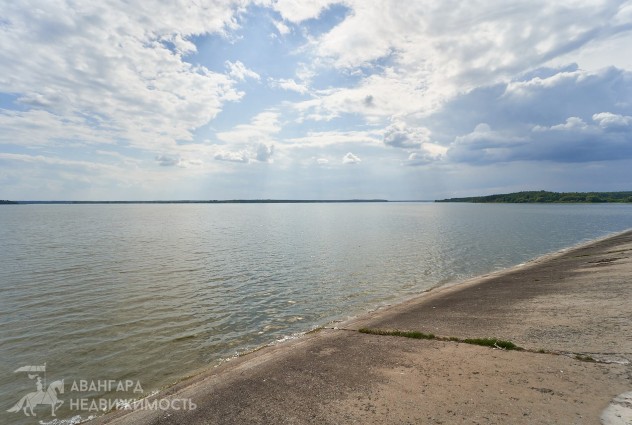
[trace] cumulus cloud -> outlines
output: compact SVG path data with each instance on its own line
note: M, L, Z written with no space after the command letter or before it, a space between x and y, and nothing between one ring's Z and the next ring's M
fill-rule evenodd
M408 69L418 72L422 70L435 78L453 77L471 83L475 80L482 81L490 76L512 73L517 70L531 68L534 64L543 63L552 56L574 49L596 38L609 36L629 29L630 15L620 13L623 8L619 3L568 2L563 1L552 4L539 1L526 3L518 0L476 2L458 7L449 2L431 2L427 1L402 3L396 0L385 0L377 7L362 0L348 0L344 2L352 11L344 21L320 37L315 43L319 54L332 59L338 67L361 66L381 58L389 57L402 66L413 65Z
M356 155L350 152L349 152L343 157L342 162L344 164L356 164L361 162L361 159Z
M632 158L632 73L621 68L569 65L574 53L610 47L595 63L612 64L612 55L625 56L632 20L631 6L624 2L490 0L465 3L427 1L301 0L202 0L198 2L110 1L105 4L83 0L60 0L54 4L40 0L17 0L3 3L0 24L0 121L0 143L13 150L57 152L57 156L117 151L139 156L133 166L149 169L149 173L174 176L174 167L198 166L203 158L252 165L251 170L271 166L289 170L284 160L300 166L351 164L363 161L395 174L390 164L417 166L443 164L426 169L457 168L460 163L481 164L539 161L577 163ZM60 162L11 157L3 160L62 168ZM204 171L242 169L208 161ZM99 154L106 162L126 161L125 157ZM194 176L196 169L176 174Z
M502 94L480 91L471 97L471 102L489 102L488 108L506 118L510 113L519 119L536 124L552 125L571 117L577 117L588 122L594 113L605 111L631 111L632 105L629 100L632 95L632 74L628 71L611 67L595 71L584 71L575 65L557 69L543 69L535 75L527 75L519 77L505 85L499 85L498 90ZM486 113L486 111L472 111L476 113Z
M445 160L448 152L448 148L439 144L427 142L420 145L419 149L411 152L404 164L411 166L417 166L440 162Z
M309 92L309 88L305 84L301 84L297 83L294 79L278 79L280 80L269 79L271 87L280 88L284 90L298 92L296 93L304 94Z
M511 134L492 130L489 124L485 123L479 123L472 132L456 137L454 141L447 150L447 154L450 160L461 162L485 162L506 161L512 159L512 155L518 147L526 142L524 139Z
M282 128L279 122L279 113L275 111L264 111L254 116L248 124L240 124L227 131L217 133L216 136L220 141L225 142L228 146L220 151L215 153L214 159L221 161L237 162L242 163L250 163L255 161L268 163L272 162L272 157L274 153L274 137Z
M323 91L314 99L298 105L305 118L317 121L329 120L348 114L361 114L371 122L397 115L417 112L432 113L446 101L483 85L506 82L517 75L547 63L553 58L581 49L588 44L609 39L632 28L632 16L622 11L626 8L617 2L558 2L554 4L544 2L502 1L475 2L455 7L451 2L406 2L387 0L380 3L380 7L362 0L346 0L343 4L351 10L342 22L312 40L310 48L319 59L320 66L333 66L343 70L358 70L364 76L353 86ZM316 17L321 9L315 4L307 16ZM370 108L375 103L366 100L379 100L379 108Z
M158 149L175 145L177 140L192 140L192 130L208 122L220 112L225 102L237 100L243 95L234 89L234 80L225 75L185 61L184 56L197 50L189 38L193 35L221 33L237 26L234 17L239 2L215 2L210 8L195 4L185 7L169 2L129 2L115 1L105 4L87 1L31 2L16 0L3 5L4 22L0 26L0 92L16 94L18 102L28 107L22 115L4 116L9 128L16 128L23 122L42 127L34 112L44 112L54 115L61 122L73 122L79 133L92 133L85 143L111 143L113 137L144 149ZM67 132L62 139L73 138L73 132ZM31 141L37 134L24 140Z
M568 117L565 123L552 126L550 130L585 130L587 127L586 123L582 119L578 117Z
M246 163L250 162L249 154L245 151L232 152L228 151L222 151L215 154L214 157L215 160L222 161L242 163Z
M551 59L584 48L587 44L605 41L632 28L632 16L615 3L558 3L544 7L542 3L490 2L456 8L452 4L421 1L416 3L383 2L381 9L360 1L349 0L344 3L351 10L339 24L315 38L311 46L322 66L331 66L359 77L352 86L311 90L315 97L292 105L304 121L332 122L350 115L363 117L370 124L392 121L383 134L383 144L407 150L407 165L421 165L435 161L486 163L513 161L591 161L614 157L615 148L627 152L620 129L629 125L632 91L631 74L621 69L607 68L597 71L582 70L576 65L553 68L537 67L549 63ZM600 115L605 111L613 115Z
M228 70L228 75L239 81L244 81L248 78L260 80L260 75L253 71L249 69L240 61L231 62L226 60L225 64Z
M385 144L393 147L404 148L419 148L422 144L430 141L430 132L427 128L411 127L402 122L395 122L385 129L383 140Z
M395 116L417 112L431 110L439 104L438 97L429 95L421 82L412 75L401 75L390 67L382 74L377 73L363 78L354 86L331 88L319 90L313 90L314 98L292 104L294 108L305 120L322 121L328 121L349 114L356 114L364 117L368 122L377 123Z
M603 112L592 115L592 119L602 128L606 130L613 130L613 131L630 129L632 126L632 116L624 116L619 114L615 114L608 112Z
M588 162L632 158L632 135L624 128L615 129L601 126L601 122L597 117L591 125L576 117L569 117L562 123L550 126L535 126L532 131L519 134L511 134L506 132L494 131L486 124L481 124L471 133L457 137L448 149L448 157L453 161L459 162L482 163L522 161Z
M274 145L268 145L261 143L255 146L249 146L239 150L233 151L222 149L215 153L213 157L218 161L222 161L249 164L247 163L260 162L268 163L272 161L272 157L274 153Z
M597 71L580 70L577 66L566 66L558 69L541 68L522 75L509 82L483 86L453 98L432 114L418 118L419 126L427 126L432 133L433 143L449 149L442 160L457 163L489 164L496 162L525 161L586 162L629 158L632 154L632 139L630 131L632 111L632 73L616 68L607 68Z

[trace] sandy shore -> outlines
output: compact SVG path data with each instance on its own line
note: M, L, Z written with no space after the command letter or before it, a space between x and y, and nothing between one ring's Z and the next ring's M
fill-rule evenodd
M522 266L474 279L457 286L432 291L422 296L278 346L267 347L174 386L154 398L191 399L198 407L193 410L151 410L117 411L99 418L89 424L305 424L382 424L386 423L437 424L599 424L632 425L632 399L624 393L632 391L632 230L621 234L542 258ZM439 339L425 340L360 333L359 328L418 331L462 339L494 337L516 343L523 351L510 351Z

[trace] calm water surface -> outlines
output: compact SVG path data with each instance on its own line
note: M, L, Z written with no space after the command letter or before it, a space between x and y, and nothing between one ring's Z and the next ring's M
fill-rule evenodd
M64 377L67 391L72 380L138 380L146 394L238 353L415 294L432 287L523 262L545 253L632 227L632 205L501 205L477 204L390 203L386 204L247 204L89 205L28 205L0 206L0 423L37 424L22 414L5 412L27 393L35 390L35 382L23 372L13 373L19 366L47 364L47 383ZM95 391L89 395L127 398L140 395ZM67 401L57 414L61 418L87 413L69 411ZM50 420L50 408L40 406L38 419ZM69 393L64 399L80 397Z

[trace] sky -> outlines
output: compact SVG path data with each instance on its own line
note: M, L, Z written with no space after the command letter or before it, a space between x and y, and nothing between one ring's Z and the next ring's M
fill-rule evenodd
M343 0L104 0L14 0L0 3L0 199L31 200L326 199L379 198L394 200L422 200L529 190L578 191L632 190L632 1L593 0L527 1L501 0Z

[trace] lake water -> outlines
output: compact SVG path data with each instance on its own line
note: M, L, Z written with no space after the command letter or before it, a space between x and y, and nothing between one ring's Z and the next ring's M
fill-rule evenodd
M46 365L46 383L65 378L65 404L58 410L58 419L95 413L69 409L70 397L139 397L140 393L100 390L73 394L69 384L82 380L131 380L141 383L145 395L235 354L417 294L432 287L514 265L555 250L632 227L632 205L538 205L399 203L361 204L218 204L108 205L30 205L0 206L0 423L36 424L36 419L5 411L26 394L35 390L35 379L14 370L26 365ZM51 421L50 409L44 406L37 407L38 420Z

